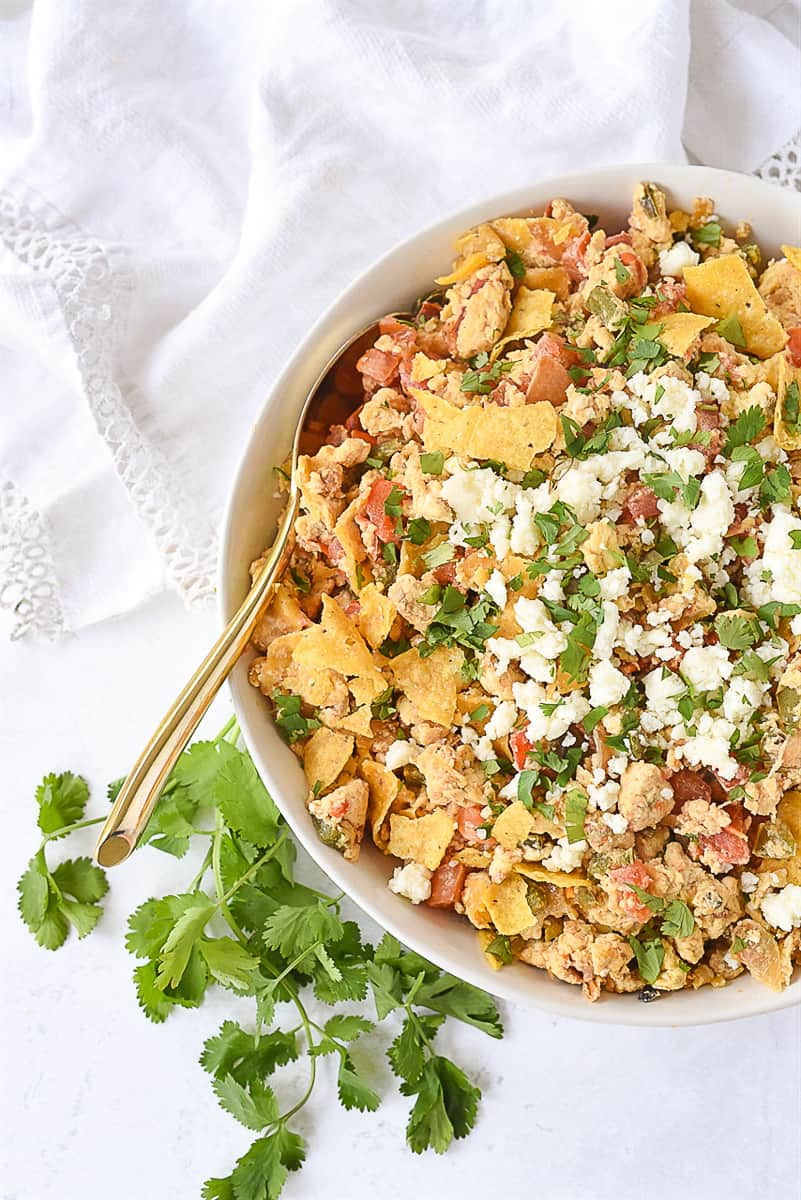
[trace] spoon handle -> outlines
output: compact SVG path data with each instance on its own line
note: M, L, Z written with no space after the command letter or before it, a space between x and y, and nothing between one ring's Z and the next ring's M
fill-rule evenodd
M286 509L281 518L276 538L249 593L165 715L124 781L98 839L95 851L96 862L105 867L111 867L125 860L133 851L152 813L171 770L215 696L242 654L286 564L292 543L291 535L298 508L298 495L293 487Z

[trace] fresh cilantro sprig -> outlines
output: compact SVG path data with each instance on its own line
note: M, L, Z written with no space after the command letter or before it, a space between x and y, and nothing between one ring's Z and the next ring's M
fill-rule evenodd
M181 858L193 838L207 841L199 870L184 891L147 900L130 917L125 945L140 962L133 971L136 994L144 1015L161 1024L178 1009L198 1007L214 985L252 1001L252 1027L229 1019L205 1043L200 1060L220 1106L257 1137L226 1177L210 1178L201 1189L204 1200L277 1200L289 1173L302 1167L307 1148L293 1121L313 1092L321 1057L337 1059L337 1096L343 1108L374 1112L381 1102L366 1068L374 1051L361 1041L375 1036L376 1023L365 1015L337 1009L328 1019L317 1018L310 1001L331 1006L363 1001L372 993L378 1024L397 1012L404 1022L387 1055L403 1094L413 1099L406 1139L413 1152L445 1151L453 1139L466 1136L474 1125L480 1093L461 1068L434 1048L437 1032L449 1016L497 1038L503 1034L495 1003L487 994L443 972L387 935L375 949L363 941L358 926L341 915L342 893L333 896L298 882L293 871L296 846L246 752L237 746L238 731L232 720L215 740L196 742L178 761L144 839L154 847ZM105 819L83 817L90 792L83 778L68 773L46 776L36 794L42 843L19 883L21 916L41 946L54 950L65 941L70 925L83 937L96 925L108 886L104 872L85 857L66 860L50 871L44 855L48 844ZM299 1099L293 1098L275 1077L284 1066L304 1060L308 1079ZM298 717L293 706L284 704L285 717ZM392 696L378 698L389 710ZM121 783L109 787L112 800Z

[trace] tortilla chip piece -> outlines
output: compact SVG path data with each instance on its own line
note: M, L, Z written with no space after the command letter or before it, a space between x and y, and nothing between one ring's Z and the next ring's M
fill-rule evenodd
M371 578L371 568L365 561L367 555L355 517L357 513L363 505L363 499L356 497L341 514L335 523L333 532L343 548L344 556L336 566L346 574L351 589L358 595L365 579Z
M795 838L796 850L793 858L777 859L762 858L757 870L758 874L784 869L787 873L787 883L801 885L801 791L790 791L780 800L775 817L784 822Z
M395 606L389 598L377 589L374 583L370 583L363 588L360 594L360 612L358 618L359 631L371 647L375 649L384 642L388 635L397 614Z
M781 252L790 264L795 268L801 272L801 247L782 245Z
M543 289L531 289L522 284L517 291L511 312L502 336L493 348L491 358L495 359L505 345L511 341L532 337L548 328L552 322L552 312L555 292Z
M528 837L533 825L533 816L521 802L516 801L503 811L494 823L492 830L492 835L505 849L513 849Z
M529 470L534 457L552 445L557 433L558 425L555 408L546 401L506 409L490 403L486 408L472 405L461 410L432 394L417 391L417 395L425 414L423 438L426 450L445 450L469 458L492 459L504 462L509 469Z
M488 223L483 223L460 236L455 243L457 254L461 256L466 256L477 253L482 253L488 262L499 261L505 257L506 251L506 246L492 225Z
M389 853L406 861L414 861L422 864L430 870L435 870L439 865L452 838L456 823L442 808L418 818L410 818L397 814L391 814L390 821Z
M429 358L424 352L417 352L413 358L410 376L411 382L425 382L437 375L445 373L446 367L446 360L437 360Z
M303 766L309 786L314 788L318 783L323 790L335 781L351 756L354 746L354 737L339 733L323 726L314 732L304 748Z
M299 662L296 657L296 651L303 632L297 632L280 636L271 643L264 657L255 660L250 669L250 681L268 696L276 689L300 695L305 702L316 708L325 707L343 699L344 680L341 675L327 667L310 667Z
M774 417L774 438L781 448L791 452L801 449L801 393L801 369L792 367L787 361L786 356L782 355L778 368L777 400Z
M524 863L515 864L514 870L519 874L534 881L550 884L559 888L566 888L588 884L587 877L577 873L568 873L552 871L536 864Z
M527 269L525 279L527 286L536 290L548 289L555 293L557 300L562 301L567 300L570 292L570 277L567 271L560 266L552 267L532 267Z
M449 274L434 279L438 285L447 286L462 281L472 274L488 264L489 260L485 254L480 251L469 255L454 267Z
M453 857L455 860L472 869L479 869L488 867L492 859L492 855L485 852L474 849L470 847L466 848L456 853Z
M486 898L486 905L494 926L500 934L509 935L518 934L533 924L533 915L527 900L528 889L525 880L518 875L514 874L509 876L500 883L491 885Z
M373 840L385 853L389 837L385 824L391 808L397 796L400 786L398 778L383 765L373 760L368 759L363 762L360 769L369 789L368 818Z
M738 319L748 352L765 359L786 345L787 336L779 321L769 312L750 275L743 259L737 255L725 255L685 269L684 280L687 286L686 299L691 311L721 320L733 314Z
M335 727L360 736L370 737L372 733L371 725L372 715L370 705L366 704L356 708L352 713L332 723Z
M714 324L714 318L706 316L699 316L693 313L678 312L667 314L659 318L659 322L663 327L661 332L657 335L659 340L668 352L673 356L683 358L703 330Z
M462 650L439 646L427 658L421 658L417 650L413 648L391 659L387 665L394 678L396 686L407 696L422 719L447 727L451 725L455 712L457 691L461 682L461 669L464 659Z
M523 218L505 217L492 222L493 227L500 237L507 248L525 258L526 253L531 247L533 236L531 228L527 219Z
M294 659L296 663L337 671L344 675L362 679L372 686L372 694L369 699L386 689L387 683L373 659L372 655L357 628L336 602L326 595L322 596L323 611L320 622L307 628L296 635L297 639L294 650Z

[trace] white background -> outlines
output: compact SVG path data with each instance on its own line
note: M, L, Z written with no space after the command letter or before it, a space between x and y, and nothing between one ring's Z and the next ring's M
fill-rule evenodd
M220 1110L197 1060L204 1039L241 1006L222 992L198 1010L180 1012L162 1026L151 1025L137 1008L123 936L127 914L145 897L177 889L191 878L192 867L147 849L112 874L106 915L92 936L53 953L37 948L15 913L15 880L37 845L32 792L44 772L70 769L87 774L94 786L93 815L102 812L104 783L122 773L213 633L212 615L187 615L176 600L161 598L138 612L56 645L19 642L0 647L0 670L4 708L0 740L4 842L0 883L2 967L0 1038L0 1198L13 1200L196 1200L205 1177L226 1174L251 1137ZM549 1200L671 1200L683 1194L708 1200L796 1200L801 1193L801 1009L731 1024L694 1029L629 1029L574 1022L505 1007L506 1038L498 1043L468 1028L444 1038L485 1092L479 1122L472 1136L444 1156L414 1157L404 1147L403 1130L408 1101L397 1095L382 1054L389 1032L368 1043L372 1073L386 1100L376 1114L346 1113L338 1105L327 1059L319 1085L297 1125L308 1141L308 1164L287 1185L285 1199L404 1200L412 1196L477 1200L507 1194ZM222 725L228 713L222 701L214 725ZM91 852L92 830L79 850ZM54 863L63 844L52 847Z

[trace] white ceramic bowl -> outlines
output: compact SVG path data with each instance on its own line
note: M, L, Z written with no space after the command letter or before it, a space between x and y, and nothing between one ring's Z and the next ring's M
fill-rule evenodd
M744 218L753 224L756 238L767 254L776 253L781 243L801 244L801 202L796 194L742 175L702 167L637 164L599 169L542 182L489 199L447 219L393 249L350 286L311 329L278 378L255 423L234 482L224 527L219 594L223 621L227 621L246 593L249 564L272 538L278 514L272 469L288 452L299 409L324 363L353 332L386 312L408 308L414 298L430 289L432 278L450 268L454 237L478 222L502 215L540 211L553 196L566 196L579 210L599 214L601 226L611 231L625 227L633 187L639 179L652 179L667 189L672 203L689 209L696 194L712 196L719 214L730 224ZM552 980L545 972L518 964L493 972L480 953L473 927L452 913L416 907L391 893L386 886L394 864L365 840L359 863L352 865L317 839L306 810L304 777L297 760L274 727L264 697L247 682L251 651L238 664L231 678L233 702L256 767L300 842L328 875L384 928L443 968L505 999L577 1019L631 1025L690 1025L726 1020L778 1010L801 1001L801 977L781 994L774 994L744 975L724 989L707 988L667 995L648 1005L631 996L603 995L594 1005L584 999L579 988Z

